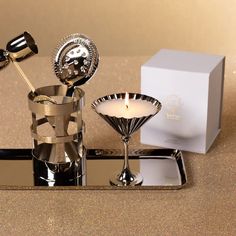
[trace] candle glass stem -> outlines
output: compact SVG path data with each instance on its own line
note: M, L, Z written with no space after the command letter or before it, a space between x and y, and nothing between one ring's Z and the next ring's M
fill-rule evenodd
M128 154L129 151L128 150L129 141L130 137L126 136L124 136L123 135L122 140L124 144L124 164L123 169L129 169L129 165Z
M124 159L123 168L121 172L115 178L110 180L111 185L122 186L130 186L141 185L143 180L142 176L138 173L132 173L129 166L129 145L129 141L130 137L128 136L122 136L122 140L124 144Z

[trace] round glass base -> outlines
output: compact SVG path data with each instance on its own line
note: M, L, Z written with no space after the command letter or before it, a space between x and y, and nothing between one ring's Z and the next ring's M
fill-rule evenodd
M113 186L132 186L141 185L143 181L143 178L141 174L136 172L133 173L127 177L121 173L114 175L116 176L110 179L110 184Z

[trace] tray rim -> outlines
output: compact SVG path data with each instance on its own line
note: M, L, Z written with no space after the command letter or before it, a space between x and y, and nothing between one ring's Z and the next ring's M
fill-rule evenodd
M123 187L99 185L93 186L92 185L88 186L51 186L53 187L47 186L27 186L21 185L23 186L13 185L0 185L0 190L41 190L45 191L49 190L51 191L60 190L95 190L93 191L100 190L143 190L177 190L181 189L186 186L188 182L187 179L187 175L183 155L181 151L176 149L163 148L151 149L147 149L139 148L135 150L130 149L131 155L134 155L132 152L134 151L136 156L137 157L139 156L138 151L168 151L174 155L169 156L159 155L159 157L166 159L175 158L178 166L181 177L181 183L183 184L178 185L174 185L166 186L162 185L158 186L121 186ZM11 149L7 148L8 149L0 149L0 160L31 160L30 156L32 149L26 148L15 148ZM122 159L122 155L116 155L111 158L109 153L106 158L100 156L95 154L93 158L87 158L87 160L113 160ZM120 151L120 149L99 149L93 148L95 149L87 149L87 152L95 152L96 150L108 152L116 151ZM129 159L147 159L148 157L153 157L151 159L155 159L154 157L158 157L158 155L154 156L146 156L147 158L132 158ZM6 156L11 157L6 159ZM94 157L97 156L97 158Z

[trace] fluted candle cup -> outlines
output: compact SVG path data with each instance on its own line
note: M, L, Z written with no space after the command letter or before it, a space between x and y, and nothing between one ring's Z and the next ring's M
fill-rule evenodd
M161 108L161 103L156 99L152 97L146 95L135 93L119 93L105 96L98 99L92 103L92 107L95 111L98 114L122 136L122 140L124 144L124 163L122 171L117 175L114 178L110 179L110 184L117 186L133 186L142 184L143 178L140 173L132 173L129 166L128 150L128 146L131 135L141 127L145 123L151 118L159 112Z

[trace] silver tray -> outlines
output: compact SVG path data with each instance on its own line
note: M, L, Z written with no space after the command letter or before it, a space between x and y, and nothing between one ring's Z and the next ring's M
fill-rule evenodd
M109 178L121 170L123 162L123 157L120 150L108 149L87 149L86 166L86 185L84 182L83 186L55 186L51 187L47 186L34 186L34 179L33 174L31 149L0 149L0 189L20 189L24 190L28 189L37 190L57 190L61 189L80 190L84 190L88 189L93 190L104 190L108 189L113 190L128 190L154 189L165 190L180 189L187 184L187 177L182 152L174 149L146 149L130 150L130 163L132 171L138 171L143 175L144 180L142 185L133 187L129 186L121 187L110 186L109 182Z

